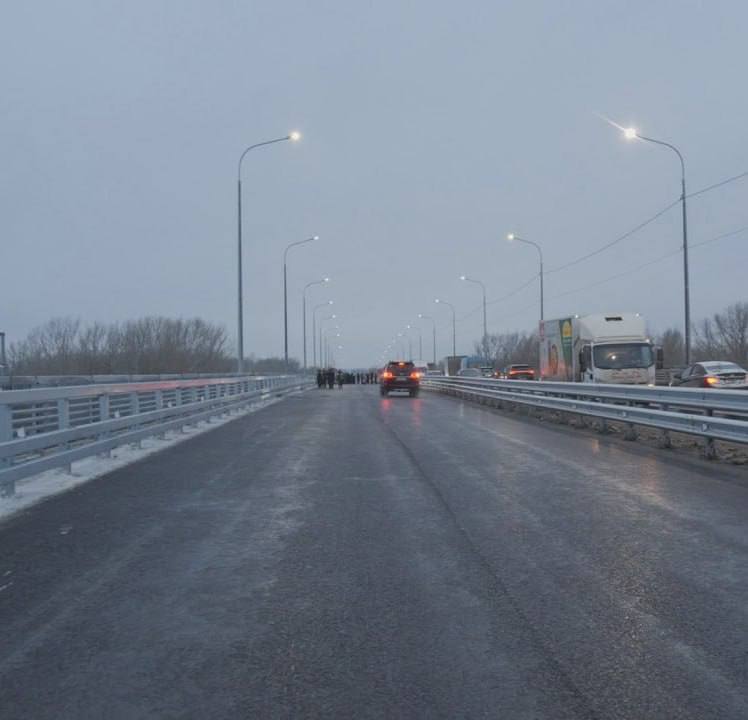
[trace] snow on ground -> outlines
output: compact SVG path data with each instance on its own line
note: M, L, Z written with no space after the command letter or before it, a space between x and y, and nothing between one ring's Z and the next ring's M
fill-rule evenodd
M250 405L225 417L214 418L210 423L203 421L196 426L185 427L184 432L172 431L168 432L163 440L155 437L143 439L140 447L128 444L113 449L110 457L93 456L74 462L71 474L61 469L53 469L21 480L16 483L16 494L8 498L0 498L0 519L19 511L52 495L57 494L101 476L114 470L187 440L196 435L207 431L278 402L284 398L273 397Z

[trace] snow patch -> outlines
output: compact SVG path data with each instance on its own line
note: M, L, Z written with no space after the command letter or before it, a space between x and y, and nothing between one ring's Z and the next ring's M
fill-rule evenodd
M48 497L65 491L165 449L186 441L195 436L278 402L284 398L273 397L250 405L240 410L234 410L229 416L213 418L210 422L202 420L199 424L185 427L183 432L169 430L163 438L152 437L141 440L140 447L136 444L120 446L112 450L110 456L93 456L73 462L71 474L61 469L54 469L17 481L15 495L8 498L0 498L0 519L11 515Z

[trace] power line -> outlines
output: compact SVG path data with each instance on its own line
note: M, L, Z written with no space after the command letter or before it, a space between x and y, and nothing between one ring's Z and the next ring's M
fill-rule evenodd
M601 253L638 232L659 218L671 209L680 203L680 199L678 199L668 205L649 218L623 234L608 243L593 251L565 264L546 271L546 274L552 274L576 265L588 259Z
M556 299L587 290L631 274L669 258L678 255L682 252L681 248L654 259L629 270L623 272L583 287L570 290L553 296L548 299ZM748 231L748 225L740 228L717 236L701 242L690 244L690 249L696 248Z
M601 253L633 235L658 219L681 202L681 198L679 198L666 206L649 218L623 234L597 249L563 265L547 270L545 274L552 274L576 265L584 261ZM748 171L747 171L728 178L686 195L686 198L694 198L713 190L744 178L748 177Z

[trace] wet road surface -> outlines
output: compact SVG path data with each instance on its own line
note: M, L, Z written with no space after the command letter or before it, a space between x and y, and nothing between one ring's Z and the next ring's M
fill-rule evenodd
M748 718L748 477L745 471L684 458L623 441L519 418L438 395L380 398L376 387L308 392L252 414L35 506L0 524L0 712L1 718Z

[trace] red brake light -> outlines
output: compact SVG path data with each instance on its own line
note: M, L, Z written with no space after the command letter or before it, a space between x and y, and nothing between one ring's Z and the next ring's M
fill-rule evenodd
M410 374L411 379L418 379L421 377L421 373L417 372L419 371L415 371Z
M386 379L391 379L395 376L394 375L393 373L389 371L385 371L382 375L383 378Z
M718 377L711 376L707 376L704 378L705 386L708 386L707 387L719 384L720 381Z

